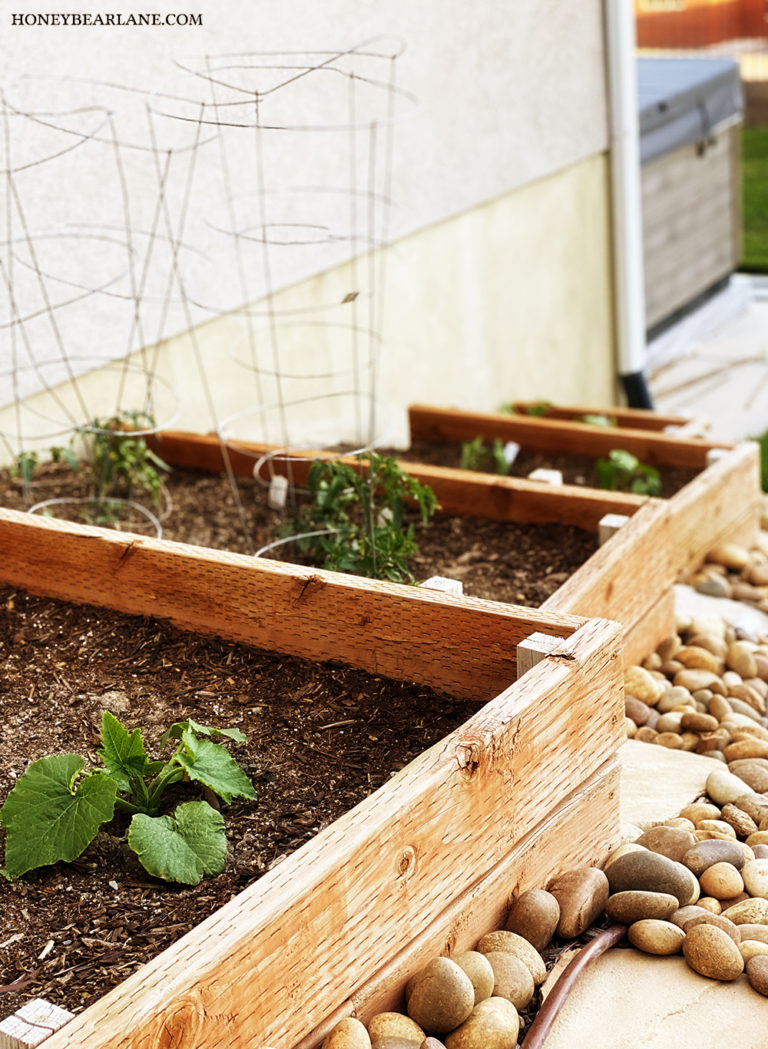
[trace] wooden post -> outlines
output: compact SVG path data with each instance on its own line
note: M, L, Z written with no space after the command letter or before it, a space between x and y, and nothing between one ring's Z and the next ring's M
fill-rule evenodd
M23 1006L13 1015L0 1022L0 1049L34 1049L67 1023L74 1018L74 1014L43 999L34 999Z
M535 632L517 646L517 677L519 678L553 651L558 645L562 643L562 639L540 632Z
M706 463L708 467L719 461L727 455L730 449L726 448L722 448L718 447L709 449L706 454Z
M608 513L600 520L598 528L598 540L600 547L617 532L622 527L631 519L627 515Z

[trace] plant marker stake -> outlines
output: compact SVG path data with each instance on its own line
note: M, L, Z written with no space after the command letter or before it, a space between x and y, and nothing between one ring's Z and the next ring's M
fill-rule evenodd
M271 479L268 494L268 504L271 509L276 510L281 510L285 507L289 485L288 479L284 476L275 474Z
M419 585L425 588L436 590L459 596L463 596L463 585L462 581L442 576L434 576L429 578Z
M517 646L517 675L518 679L525 673L545 658L563 642L562 638L535 631Z
M581 972L588 964L624 938L627 928L625 924L616 924L602 931L586 946L577 954L563 972L538 1012L521 1045L521 1049L541 1049L562 1006Z
M718 461L728 454L729 449L723 448L711 448L706 453L706 464L709 466Z
M528 474L528 479L555 486L561 486L563 483L562 471L554 469L538 468Z
M628 522L630 516L613 513L608 513L601 518L598 524L598 540L599 546L603 545L622 527Z

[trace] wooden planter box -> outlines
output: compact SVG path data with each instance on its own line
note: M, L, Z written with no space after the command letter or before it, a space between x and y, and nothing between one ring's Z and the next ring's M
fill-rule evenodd
M625 428L658 431L674 431L691 425L694 421L690 416L660 413L650 410L619 407L595 407L552 404L547 403L543 408L542 418L580 422L587 415L605 415L614 420L618 429ZM515 411L529 417L536 417L529 415L532 409L542 409L542 402L530 401L515 401L511 403Z
M50 1038L45 1049L105 1049L314 1047L330 1024L353 1012L363 1018L394 1003L408 975L436 954L469 948L481 934L500 924L511 896L573 865L600 861L616 838L619 824L616 757L623 721L619 627L614 623L526 609L372 581L0 510L0 580L52 597L167 618L178 626L313 659L335 659L382 675L417 681L484 704L468 722L407 766L389 782ZM563 639L517 681L516 647L535 631Z
M644 657L664 638L675 631L673 582L699 565L713 546L730 539L749 541L760 526L759 454L757 445L749 443L726 447L699 439L688 439L647 429L623 429L619 438L615 429L558 419L475 413L413 405L409 411L413 439L458 442L478 436L511 440L539 452L605 455L618 444L652 465L701 469L701 473L669 500L569 485L553 486L533 481L408 462L402 464L409 473L434 489L443 512L502 521L570 524L596 532L607 514L630 518L543 606L543 610L590 617L599 616L619 621L624 628L624 657L630 664ZM217 437L182 433L163 433L157 441L158 452L172 465L219 471L224 468L222 447ZM298 458L282 455L270 462L276 473L289 473L296 484L304 482L311 458L329 456L327 452L312 450ZM230 468L237 474L250 477L256 456L269 450L269 446L242 443L228 451ZM713 453L721 457L707 464Z

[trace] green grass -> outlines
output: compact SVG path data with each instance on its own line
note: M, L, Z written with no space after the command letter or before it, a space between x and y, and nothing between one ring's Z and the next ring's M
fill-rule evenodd
M741 269L751 271L768 272L768 128L743 128L741 136L742 168L743 238Z

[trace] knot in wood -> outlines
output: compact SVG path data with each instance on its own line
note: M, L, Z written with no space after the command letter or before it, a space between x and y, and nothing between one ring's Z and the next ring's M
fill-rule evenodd
M407 846L401 851L398 861L397 873L398 879L407 879L415 872L417 864L417 856L416 851L412 846Z
M455 749L456 755L456 759L460 769L467 771L470 775L476 770L480 763L481 753L481 744L475 740L467 740L469 741L458 742Z
M200 999L187 997L176 1000L150 1021L131 1042L132 1049L197 1049L200 1040L199 1036L206 1018L205 1010Z

